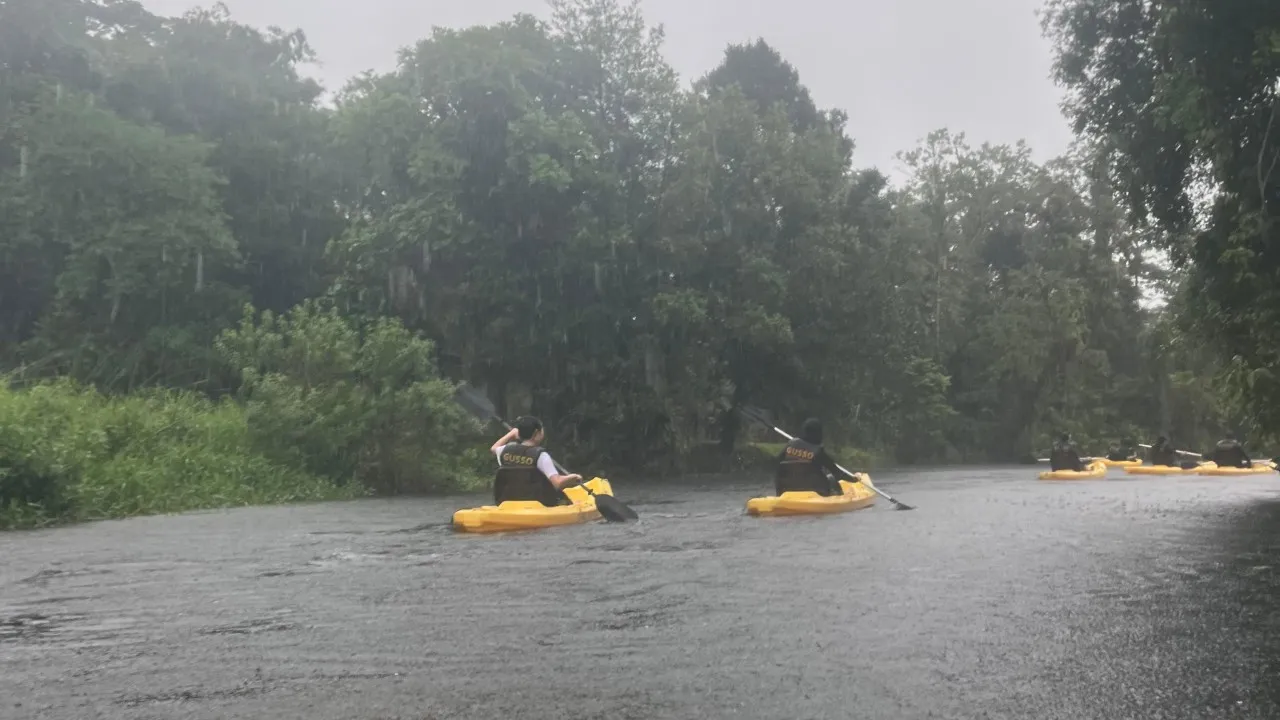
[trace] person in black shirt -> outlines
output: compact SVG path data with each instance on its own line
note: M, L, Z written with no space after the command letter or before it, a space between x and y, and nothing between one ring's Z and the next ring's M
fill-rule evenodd
M1086 470L1086 465L1080 457L1077 449L1071 438L1069 433L1062 433L1052 449L1050 455L1051 471L1067 470L1080 472Z
M1137 454L1134 449L1134 445L1131 439L1125 437L1118 446L1114 445L1109 448L1107 459L1114 461L1121 461L1138 460Z
M1151 465L1158 466L1179 467L1177 450L1169 443L1167 436L1161 435L1151 447L1148 453L1148 461Z
M800 437L792 440L785 446L780 454L775 483L776 494L794 491L812 491L824 496L838 496L844 493L836 477L856 481L856 477L841 470L823 447L823 429L819 420L811 418L803 424Z
M1228 432L1216 445L1207 458L1221 467L1230 467L1247 468L1252 467L1252 462L1234 433Z
M1184 469L1194 469L1199 463L1193 460L1180 461L1180 453L1165 435L1160 435L1148 451L1148 462L1154 466L1180 467Z

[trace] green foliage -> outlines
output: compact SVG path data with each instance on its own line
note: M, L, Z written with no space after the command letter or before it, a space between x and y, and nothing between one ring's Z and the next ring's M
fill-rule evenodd
M796 69L764 41L728 47L720 65L685 88L662 56L663 30L646 25L638 0L555 0L547 22L523 14L490 26L437 30L400 54L394 71L353 78L328 108L301 69L315 58L302 32L244 27L221 6L164 19L127 0L11 0L0 5L0 362L26 380L65 375L115 393L179 387L234 401L191 413L239 419L251 430L248 457L347 488L390 493L469 487L491 471L473 422L452 405L450 377L487 388L501 415L540 414L565 457L631 469L704 468L749 457L739 407L769 407L784 426L821 416L833 444L905 462L1014 459L1043 451L1051 434L1068 429L1095 451L1122 434L1168 433L1197 444L1227 426L1276 429L1274 241L1276 129L1274 12L1232 1L1053 0L1047 22L1062 46L1061 77L1076 90L1074 116L1094 142L1043 165L1023 146L979 146L940 130L903 155L904 183L855 166L842 110L818 108ZM12 496L55 517L79 516L76 492L94 487L69 450L40 446L13 473ZM168 447L156 448L151 469L118 459L118 487L163 487L171 471L217 486ZM1203 218L1192 214L1192 179L1223 190ZM1163 268L1151 249L1164 248L1191 270ZM1209 333L1217 353L1193 352L1195 333ZM103 487L89 505L128 507ZM1143 305L1151 287L1168 293L1169 307ZM1133 220L1128 210L1164 221L1157 227ZM1191 23L1193 6L1218 36ZM161 402L146 394L119 402Z
M467 464L458 462L467 441L473 440L478 428L453 400L453 386L437 377L431 342L413 336L397 321L378 318L361 327L334 311L309 301L280 317L266 310L259 318L249 307L239 327L226 331L218 341L218 349L241 376L241 397L257 449L279 463L306 468L310 473L386 493L416 492L475 485L478 480Z
M1052 0L1044 24L1058 46L1057 78L1071 90L1069 109L1078 130L1105 153L1106 163L1136 221L1151 221L1164 232L1153 236L1150 246L1167 251L1184 271L1182 317L1187 327L1217 350L1224 379L1259 431L1273 436L1280 428L1280 378L1274 370L1280 360L1280 288L1275 281L1280 265L1280 75L1280 56L1274 39L1280 34L1280 3L1245 0Z
M213 339L209 323L230 309L228 289L206 282L205 274L238 261L237 250L225 227L217 195L218 177L204 165L209 148L193 138L167 137L161 130L129 123L80 95L44 93L42 103L11 118L6 135L22 139L25 163L0 169L0 212L6 219L0 253L6 260L5 280L27 291L8 329L32 331L23 355L43 360L48 373L73 375L114 387L132 387L160 379L193 381L203 377L208 367L200 348Z
M259 454L245 412L234 403L212 401L187 393L154 391L123 398L104 396L96 391L65 381L16 390L0 385L0 528L70 520L87 520L240 505L334 499L361 494L357 488L344 488Z

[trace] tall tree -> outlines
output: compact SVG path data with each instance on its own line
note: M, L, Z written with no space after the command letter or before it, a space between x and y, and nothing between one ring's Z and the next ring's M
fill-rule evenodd
M63 372L117 387L131 387L161 380L180 384L207 378L211 368L206 349L226 311L234 311L235 300L226 289L206 279L238 261L235 245L225 226L218 198L219 179L204 163L210 148L190 138L167 138L162 131L128 122L78 94L51 95L13 120L10 129L24 138L25 162L0 174L0 212L6 217L5 256L15 270L32 270L41 286L33 287L30 280L21 287L39 310L39 324L25 354L49 371Z
M726 49L723 61L704 78L702 83L708 91L721 91L735 84L747 99L755 103L760 114L766 113L776 105L782 105L794 130L798 132L814 129L820 122L820 114L807 88L801 84L799 74L778 52L762 39L757 39L754 43L731 45Z
M1154 221L1162 230L1157 243L1187 269L1185 317L1230 360L1230 375L1253 411L1270 431L1280 430L1280 350L1280 292L1274 279L1280 266L1280 243L1275 242L1280 212L1280 4L1246 0L1052 0L1044 24L1058 46L1057 76L1071 91L1068 109L1078 130L1112 152L1110 167L1136 219Z
M317 105L323 89L299 69L315 57L303 33L273 28L263 31L234 22L223 4L164 21L150 36L150 43L119 53L103 94L113 109L139 122L159 124L172 133L194 134L213 144L208 164L229 181L221 189L222 205L245 261L223 279L248 288L257 307L281 311L323 291L330 280L322 261L326 243L342 229L343 221L335 209L336 173L329 157L326 114Z

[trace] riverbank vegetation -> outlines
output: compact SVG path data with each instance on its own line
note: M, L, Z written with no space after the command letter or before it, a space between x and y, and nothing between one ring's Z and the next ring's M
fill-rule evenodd
M843 110L818 107L794 68L763 41L728 47L719 66L687 86L662 57L662 32L645 24L636 4L611 0L553 0L547 21L523 15L491 26L435 30L401 53L395 71L356 77L330 97L307 73L314 56L303 33L238 25L221 6L168 19L126 0L11 0L0 7L0 362L12 385L0 397L0 501L13 517L97 517L215 505L465 488L488 470L487 437L450 402L452 382L484 386L505 416L533 412L545 418L556 451L579 463L622 469L694 469L713 447L728 458L751 434L735 409L762 406L789 427L812 414L825 419L834 443L900 462L1012 461L1042 452L1053 432L1069 429L1090 450L1126 434L1142 439L1163 430L1195 448L1229 425L1263 433L1275 425L1247 424L1271 392L1264 335L1202 335L1191 319L1242 310L1229 272L1197 255L1250 246L1280 205L1249 191L1243 158L1223 158L1222 172L1244 183L1191 245L1191 224L1155 225L1128 211L1142 197L1138 146L1102 144L1137 128L1141 113L1104 119L1084 88L1116 67L1087 63L1091 0L1051 3L1065 81L1083 90L1074 110L1087 139L1065 157L1038 163L1027 146L987 146L942 129L904 151L901 181L860 166ZM1175 206L1183 176L1161 179L1166 206ZM1242 326L1270 328L1265 301ZM1269 261L1259 245L1244 266ZM1273 198L1280 171L1263 178ZM1222 127L1208 114L1194 127Z

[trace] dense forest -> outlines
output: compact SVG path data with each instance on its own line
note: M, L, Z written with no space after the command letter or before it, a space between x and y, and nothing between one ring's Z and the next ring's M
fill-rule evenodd
M15 516L88 516L195 506L439 489L465 484L487 465L476 423L450 401L454 382L485 388L502 413L541 415L559 453L612 468L679 470L710 449L730 454L749 437L736 407L765 407L786 425L819 415L835 441L898 462L1012 461L1043 451L1051 434L1070 430L1088 451L1126 434L1139 440L1163 431L1197 448L1227 426L1263 436L1277 427L1280 245L1271 239L1280 210L1279 5L1226 1L1054 0L1044 16L1081 140L1066 157L1039 164L1028 147L980 145L942 129L903 151L904 180L858 166L844 111L818 107L795 69L763 40L730 46L708 74L684 84L664 59L662 29L648 26L635 0L552 0L548 21L522 15L492 26L436 30L400 53L393 73L364 75L328 92L306 73L314 57L303 32L245 27L218 6L176 18L156 17L131 0L0 0L0 370L0 501Z

